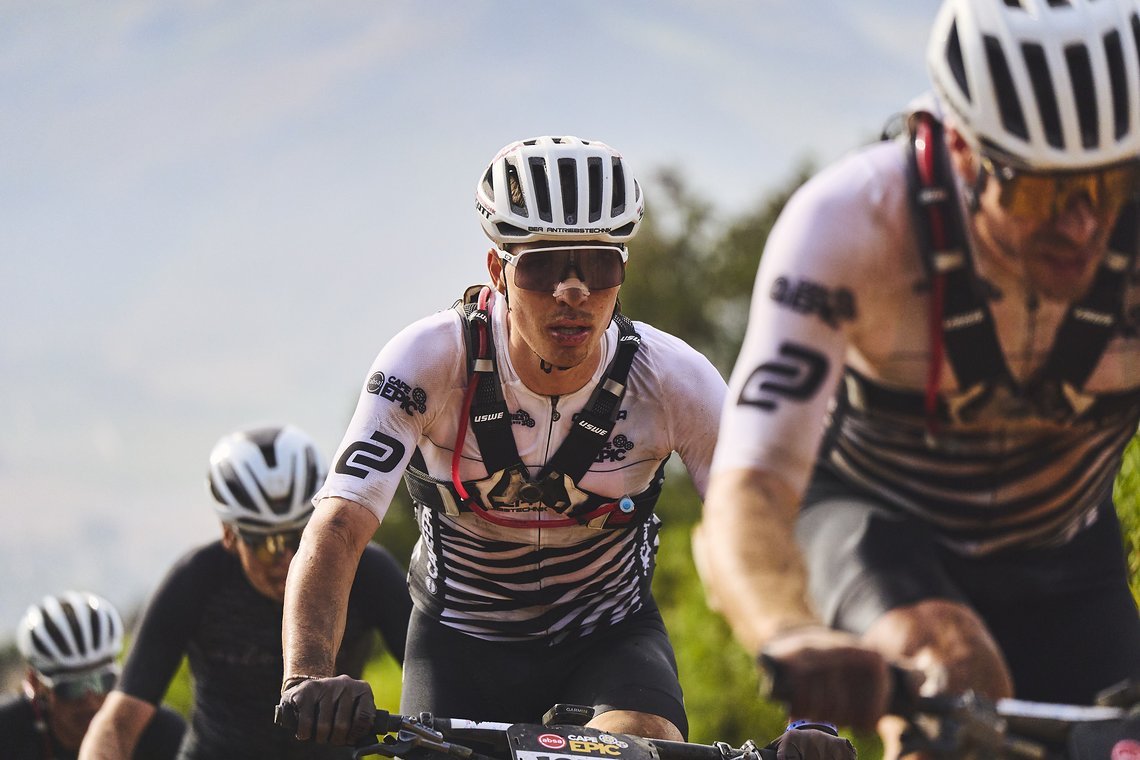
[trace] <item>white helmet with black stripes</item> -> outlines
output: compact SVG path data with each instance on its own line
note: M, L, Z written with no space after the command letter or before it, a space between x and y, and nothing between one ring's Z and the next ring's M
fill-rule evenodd
M944 0L928 45L927 60L935 89L952 122L978 148L1012 166L1039 171L1085 170L1136 159L1140 151L1140 57L1137 50L1140 25L1137 0Z
M542 136L509 144L499 151L479 180L476 190L476 206L484 231L497 246L540 240L587 240L623 244L633 238L644 214L644 201L640 187L625 159L608 145L571 136Z
M208 486L215 500L215 511L221 521L248 531L281 531L302 527L309 519L313 510L311 499L323 481L325 472L322 460L312 439L297 427L287 425L238 431L223 437L214 447L210 455Z
M20 621L17 632L17 646L22 656L35 670L49 677L64 673L83 671L112 664L121 651L123 643L123 622L118 612L107 600L88 592L69 591L57 596L49 595L29 607Z

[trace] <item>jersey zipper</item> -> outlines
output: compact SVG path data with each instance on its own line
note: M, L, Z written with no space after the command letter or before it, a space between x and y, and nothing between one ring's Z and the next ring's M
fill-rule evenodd
M543 459L543 469L551 456L551 446L553 438L553 431L555 423L560 418L560 414L557 409L560 396L556 395L550 397L550 419L548 425L547 435ZM537 563L537 568L539 571L537 574L537 585L539 590L544 589L543 578L544 580L543 567L543 563L540 558ZM536 530L536 544L539 549L543 544L543 530L541 524Z
M560 414L557 409L560 396L556 395L550 397L550 406L551 410L546 443L543 460L544 466L552 454L550 450L552 442L554 425L560 418Z

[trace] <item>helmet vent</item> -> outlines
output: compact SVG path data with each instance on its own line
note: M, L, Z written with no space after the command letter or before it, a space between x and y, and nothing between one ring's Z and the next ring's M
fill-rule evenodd
M289 489L287 493L281 496L275 497L266 492L262 486L258 483L258 489L265 502L270 508L272 512L278 515L287 515L290 511L294 501L295 491L295 481L291 480Z
M67 638L64 634L52 619L45 615L44 618L44 628L58 651L65 656L71 656L78 653L73 652ZM65 612L69 610L68 606L64 605L63 608ZM45 648L41 645L41 651Z
M1099 142L1098 133L1099 129L1095 87L1088 50L1084 45L1075 44L1065 47L1065 56L1070 75L1080 128L1082 147L1087 148L1096 148Z
M1071 0L1048 0L1048 5L1051 7L1066 7L1071 6Z
M30 640L36 651L38 653L45 658L54 659L54 655L46 646L36 631L30 631ZM46 626L51 625L50 621L44 619L44 625Z
M279 431L277 428L262 428L249 431L246 435L249 440L258 448L265 462L270 469L275 468L277 456L276 447L277 438Z
M242 484L232 464L228 462L222 462L219 466L223 479L234 501L245 509L256 512L256 508L250 495ZM212 488L215 496L219 501L228 502L231 501L223 497L216 488Z
M1134 13L1131 17L1130 22L1133 37L1133 41L1139 57L1140 57L1140 16Z
M985 35L984 40L987 60L1003 125L1009 132L1023 140L1028 140L1028 133L1023 112L1017 94L1008 63L999 40L991 35Z
M529 217L525 197L522 190L522 186L517 171L517 167L512 163L508 162L505 167L507 179L509 202L512 213L525 217Z
M91 641L94 648L98 649L103 638L103 634L100 616L97 609L89 606L87 610L91 632Z
M549 189L546 161L540 157L531 157L528 162L536 198L537 210L539 218L547 222L553 222Z
M1035 97L1048 143L1057 148L1064 148L1064 142L1059 110L1055 95L1053 83L1043 47L1038 44L1023 44L1022 51L1031 80Z
M489 167L483 178L483 186L485 194L489 197L494 197L494 185L492 168Z
M629 222L621 227L616 229L612 231L612 234L617 235L628 235L632 234L635 222Z
M589 224L598 221L601 217L602 193L602 166L601 159L597 157L589 157L587 163L589 218Z
M1114 30L1104 36L1104 46L1107 59L1110 77L1113 106L1114 130L1114 139L1120 139L1130 130L1126 74L1121 38L1118 31Z
M577 177L577 162L572 158L560 158L557 162L561 192L564 221L567 225L577 225L578 188Z
M1021 4L1020 0L1004 0L1004 2L1007 7L1018 8L1022 8L1022 4Z
M969 84L965 71L956 21L952 26L948 39L946 49L946 60L958 85L967 101L971 101L971 96Z
M498 222L494 225L500 234L505 237L524 237L528 235L528 231L506 222Z
M613 190L611 206L611 215L616 216L624 213L626 203L624 167L620 159L615 157L612 161Z

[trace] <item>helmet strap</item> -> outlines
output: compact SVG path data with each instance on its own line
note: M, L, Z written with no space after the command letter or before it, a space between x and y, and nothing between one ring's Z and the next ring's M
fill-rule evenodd
M980 207L980 197L984 191L990 174L980 165L972 186L968 186L963 189L963 197L967 210L972 214L976 213Z

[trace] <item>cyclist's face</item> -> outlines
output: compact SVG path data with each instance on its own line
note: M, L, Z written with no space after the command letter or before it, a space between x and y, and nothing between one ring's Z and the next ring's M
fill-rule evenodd
M1072 302L1084 296L1088 291L1107 249L1107 242L1120 209L1116 197L1103 191L1104 179L1091 174L1074 184L1066 184L1069 178L1035 175L1018 180L995 177L991 170L987 175L972 222L981 244L981 254L989 254L996 263L1022 279L1030 289L1050 299ZM976 155L963 145L961 149L969 153L955 156L969 184L984 169ZM955 142L951 135L952 153Z
M603 263L592 261L579 265L578 257L613 255L613 246L607 246L610 250L590 250L586 243L575 251L575 263L562 272L548 290L529 289L534 283L520 282L518 262L504 263L493 252L488 261L495 284L509 293L511 342L514 347L520 340L531 352L555 367L575 368L581 366L592 372L595 365L583 363L600 349L600 342L613 314L620 285L601 287L589 281L592 277L605 286L614 280ZM561 257L562 253L532 249L551 248L551 243L539 242L512 246L511 254L540 257L546 256Z
M57 695L39 680L34 671L28 676L35 690L44 699L52 731L59 743L69 751L77 751L92 719L105 701L106 695L91 691L87 691L77 698L65 699Z
M243 539L232 526L223 525L223 544L229 551L237 556L247 579L256 591L276 602L283 603L286 578L291 561L296 551L296 546L288 541L283 541L277 552L266 552L260 546L252 545Z

